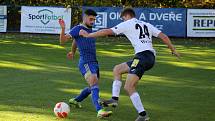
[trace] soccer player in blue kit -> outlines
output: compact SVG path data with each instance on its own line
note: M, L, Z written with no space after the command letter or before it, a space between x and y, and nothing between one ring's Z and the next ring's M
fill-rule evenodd
M67 56L72 59L73 59L76 49L77 47L80 53L79 65L79 69L82 75L83 75L89 86L83 89L80 94L76 97L69 100L69 103L76 106L77 107L81 108L81 106L80 102L81 102L91 94L93 105L95 106L97 113L97 117L100 118L107 117L111 115L113 111L105 111L101 105L99 105L99 89L98 85L99 77L99 66L96 57L96 51L95 38L86 38L82 36L79 35L80 30L84 30L90 33L92 32L92 27L95 21L97 14L96 12L90 9L89 9L84 12L83 21L84 22L80 24L73 27L68 34L65 34L65 24L63 20L61 19L60 18L59 23L61 27L60 42L63 43L67 41L72 38L74 39L73 41L71 53L70 51Z

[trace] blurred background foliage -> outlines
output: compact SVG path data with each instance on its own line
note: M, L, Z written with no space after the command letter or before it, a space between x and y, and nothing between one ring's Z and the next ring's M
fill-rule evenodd
M161 8L165 7L166 8L172 7L195 8L215 8L215 0L0 0L0 4L3 5L7 5L18 6L22 5L37 6L65 6L69 5L76 6L80 6L84 5L91 6L124 6L143 7L157 7Z

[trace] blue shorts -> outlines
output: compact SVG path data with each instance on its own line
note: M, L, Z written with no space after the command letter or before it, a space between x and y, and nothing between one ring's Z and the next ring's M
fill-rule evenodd
M79 70L81 73L85 78L86 79L89 75L93 74L97 74L98 79L100 76L99 71L99 67L98 62L89 62L87 63L79 63Z

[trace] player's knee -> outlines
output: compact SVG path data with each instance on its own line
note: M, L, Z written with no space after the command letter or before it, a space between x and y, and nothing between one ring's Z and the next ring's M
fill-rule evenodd
M94 85L98 83L98 78L96 76L92 76L92 74L88 79L89 84L90 86Z
M96 84L97 84L99 83L95 80L91 80L93 81L90 81L89 85L92 86Z
M113 70L114 75L120 75L121 74L120 67L119 65L116 65Z

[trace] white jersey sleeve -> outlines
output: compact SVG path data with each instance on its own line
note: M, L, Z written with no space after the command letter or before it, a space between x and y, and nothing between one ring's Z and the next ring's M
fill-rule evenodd
M152 36L157 37L158 37L158 35L162 32L151 24L149 23L147 23L150 30L151 30L152 34Z
M128 25L126 21L124 22L123 22L119 24L114 27L111 28L111 29L114 33L118 35L118 34L125 33L127 31Z

